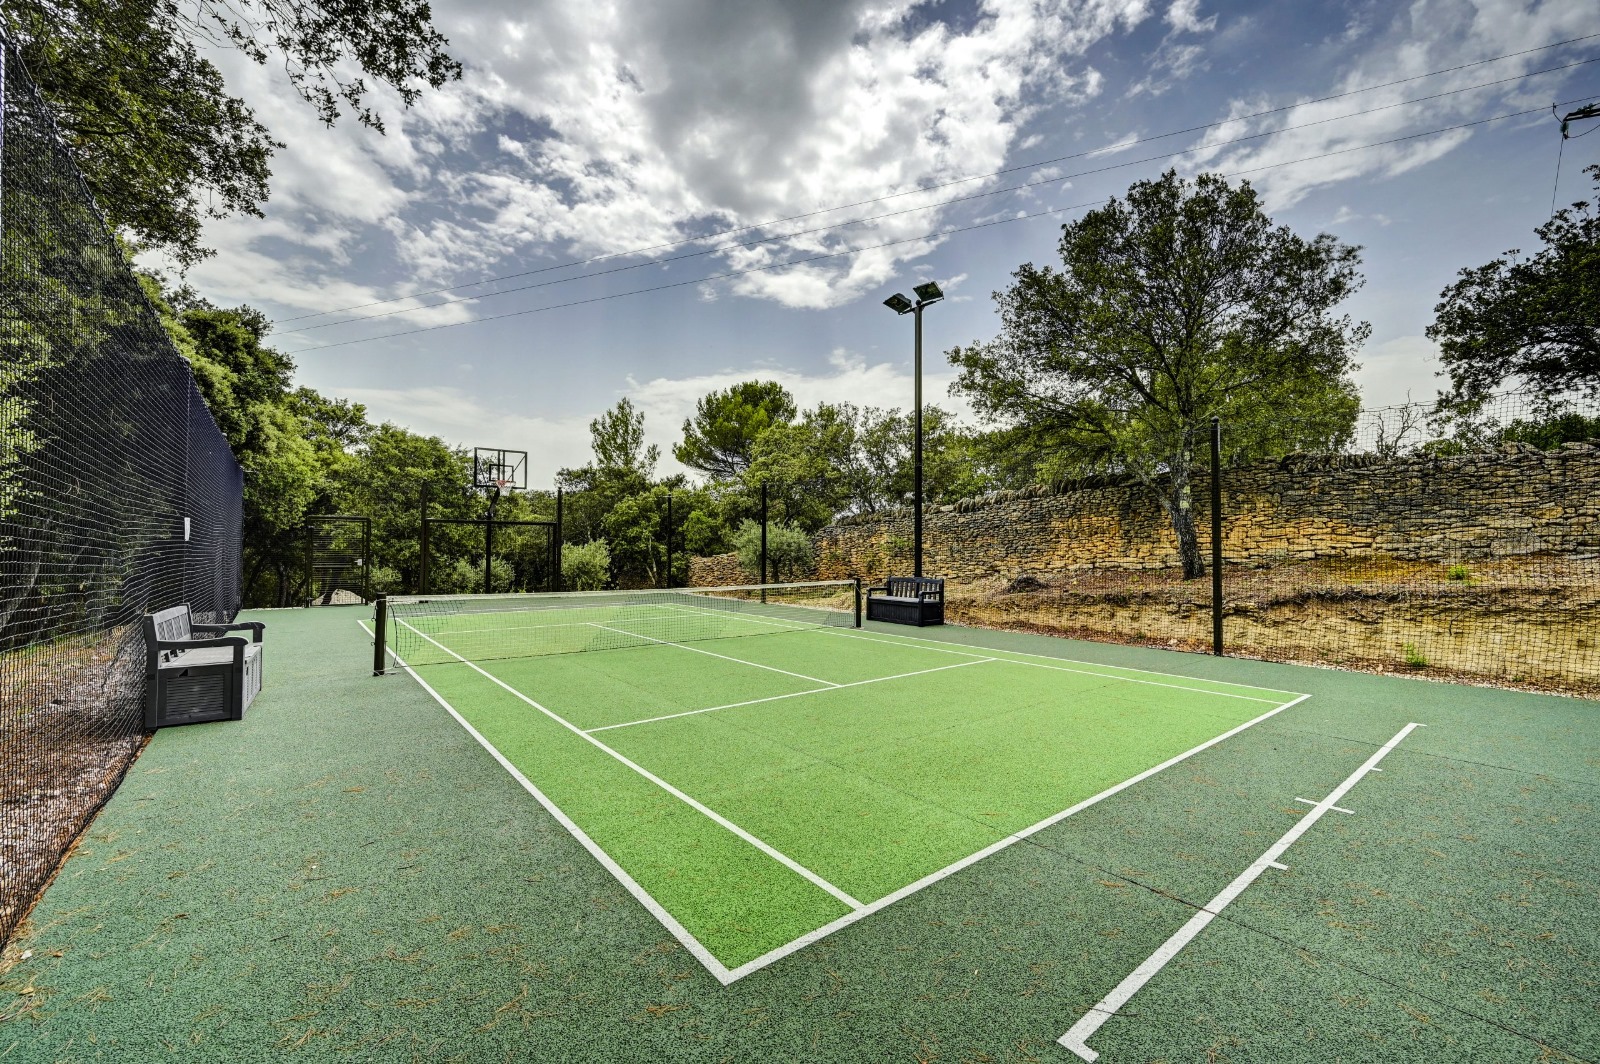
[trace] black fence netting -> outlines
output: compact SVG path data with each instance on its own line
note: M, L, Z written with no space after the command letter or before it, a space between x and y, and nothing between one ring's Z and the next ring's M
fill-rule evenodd
M139 621L145 611L188 602L199 621L229 622L239 609L242 471L108 228L9 43L3 47L3 139L0 143L0 942L9 935L80 829L114 789L142 742L145 654Z
M1515 391L1491 397L1473 409L1442 410L1426 402L1363 411L1350 431L1320 453L1230 454L1227 424L1221 426L1222 649L1226 654L1600 695L1600 404L1577 396L1554 402ZM1189 493L1204 573L1185 575L1171 514L1160 498L1161 477L1099 476L976 497L926 509L924 572L949 579L947 615L952 621L1205 652L1214 649L1210 461L1202 439ZM813 537L816 577L858 576L871 583L912 570L911 515L902 511L838 519ZM696 584L726 579L730 557L695 561Z

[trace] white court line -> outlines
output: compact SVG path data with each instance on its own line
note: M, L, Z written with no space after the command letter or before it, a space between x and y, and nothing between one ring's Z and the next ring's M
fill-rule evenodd
M729 970L629 874L449 703L397 654L388 648L389 656L409 674L581 845L654 917L723 985L730 984ZM371 636L373 631L358 619L358 624Z
M701 648L642 635L596 622L585 622L593 627L653 643L670 646L740 664L747 665L834 688L844 685L823 679L717 653Z
M853 906L853 911L731 970L706 955L703 948L690 950L721 984L729 985L885 908L1065 819L1149 778L1298 704L1312 696L1303 694L1293 699L1070 807L872 902ZM640 887L636 894L649 911L658 914L660 909ZM682 926L668 916L658 916L671 933L678 936ZM533 701L493 677L488 677L529 703ZM626 886L634 882L623 874L618 877ZM614 863L601 856L602 864L611 869ZM422 682L416 670L408 667L407 672ZM554 718L550 711L533 703L541 711ZM610 749L591 739L603 749Z
M1275 843L1177 931L1154 953L1077 1021L1057 1042L1086 1061L1096 1061L1099 1053L1086 1045L1087 1040L1125 1004L1216 916L1220 913L1269 867L1284 868L1277 859L1327 811L1337 807L1336 803L1381 760L1415 729L1425 725L1409 723L1349 777L1297 822Z
M1051 826L1296 705L1311 695L1302 695L1197 746L1196 746L1039 822L1016 832L967 857L957 861L863 907L744 964L730 971L730 982L756 971L925 888Z
M588 729L587 733L592 734L597 732L674 719L694 715L823 693L835 690L900 679L969 666L995 660L987 658L889 676L838 684L828 687L789 693L699 709Z
M734 823L574 725L520 691L401 620L400 623L494 683L677 798L853 909L861 908L862 903L828 881Z
M1200 693L1271 703L1277 700L1211 689L1164 683L1123 675L1123 671L1203 683L1212 683L1278 694L1298 695L1298 692L1252 687L1246 685L1121 666L1114 666L1007 650L990 650L987 654L1011 656L994 656L995 660L1136 683L1149 684ZM888 645L896 645L970 657L986 656L974 650L957 650L940 641L916 637L879 634L868 635L860 629L825 626L797 627L757 618L743 617L752 623L767 624L795 631L814 631ZM693 607L663 604L663 608L696 611ZM1047 662L1089 666L1083 669L1069 668L1062 664L1045 664ZM1093 671L1099 669L1120 670L1116 672Z

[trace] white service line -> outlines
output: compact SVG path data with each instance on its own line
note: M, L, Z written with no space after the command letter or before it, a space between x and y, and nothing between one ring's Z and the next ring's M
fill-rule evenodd
M864 906L730 971L730 981L741 978L917 892L1122 791L1304 701L1309 695L1301 696L1273 709L1078 803L1014 833L967 857L957 861Z
M1100 1054L1087 1046L1086 1041L1202 930L1268 868L1285 868L1277 859L1326 812L1337 807L1336 803L1381 760L1415 729L1426 725L1413 722L1408 724L1332 792L1310 810L1251 865L1192 917L1153 954L1080 1018L1057 1042L1086 1061L1095 1061Z
M727 968L629 874L449 703L396 653L388 648L389 656L419 683L455 720L474 739L581 845L654 917L724 986L733 981ZM373 631L358 619L358 624L371 636Z
M699 709L588 729L587 734L674 719L688 716L829 692L835 690L901 679L973 665L995 660L987 658L890 676L845 683L804 691L789 693Z
M564 719L528 696L415 628L402 619L400 623L478 673L677 798L853 909L860 909L863 904L836 886L734 823Z
M751 661L740 659L681 643L658 639L595 622L587 622L589 626L653 643L675 647L732 662L766 670L834 688L844 685L823 679L802 674Z

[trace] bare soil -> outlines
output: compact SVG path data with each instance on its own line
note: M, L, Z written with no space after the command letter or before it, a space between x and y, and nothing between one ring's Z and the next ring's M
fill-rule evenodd
M0 658L0 851L0 943L15 929L80 832L113 792L146 739L142 730L142 640L127 632L115 632L28 649Z
M1228 654L1381 672L1398 672L1466 682L1600 697L1600 557L1525 556L1444 564L1382 558L1329 560L1224 569L1224 646ZM953 621L986 627L1037 631L1079 638L1207 652L1211 651L1211 576L1186 582L1177 571L1088 570L1063 574L1027 574L1013 581L953 585L947 596L947 616Z

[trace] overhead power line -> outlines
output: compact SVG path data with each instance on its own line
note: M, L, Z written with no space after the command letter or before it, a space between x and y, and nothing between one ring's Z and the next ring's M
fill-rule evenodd
M634 290L438 325L398 331L373 337L359 338L326 345L302 348L288 354L300 355L382 340L421 334L491 321L501 320L657 292L860 254L869 251L1055 215L1094 206L1104 201L1096 200L971 224L836 252L823 253L795 260L736 270ZM1542 106L1416 133L1231 172L1221 176L1231 178L1292 165L1325 159L1372 148L1397 144L1455 131L1545 112ZM1564 101L1560 106L1577 101Z
M1133 146L1265 117L1298 107L1314 105L1578 43L1600 37L1598 32L1565 40L1351 90L1146 137L1135 138L1094 149L981 174L951 179L910 189L743 226L626 251L610 252L583 259L378 300L279 319L273 324L283 324L452 292L468 288L621 258L642 255L707 240L714 240L853 208L933 191L965 183L987 180ZM1587 60L1502 80L1516 80L1591 62ZM423 307L409 307L404 310L427 309Z
M476 295L449 298L423 306L400 308L281 331L279 335L286 336L467 302L473 302L547 287L578 282L653 266L659 266L724 252L784 241L972 201L1042 187L1045 182L1025 182L902 209L736 243L724 244L683 254L661 257L573 276L552 279ZM1600 62L1600 56L1543 70L1451 90L1294 125L1197 145L1176 154L1184 155L1207 149L1225 147L1438 99L1564 69ZM1162 153L1052 177L1051 183L1106 173L1171 157L1172 153Z

